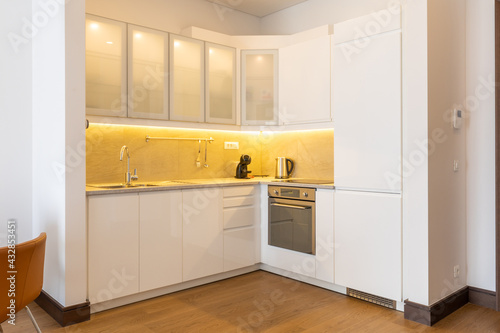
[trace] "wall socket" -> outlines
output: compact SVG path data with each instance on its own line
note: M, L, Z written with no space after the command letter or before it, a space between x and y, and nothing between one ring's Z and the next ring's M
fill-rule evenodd
M461 266L457 265L455 266L454 267L454 278L458 278L460 274L460 267Z
M237 149L235 150L239 149L239 142L224 142L224 149Z

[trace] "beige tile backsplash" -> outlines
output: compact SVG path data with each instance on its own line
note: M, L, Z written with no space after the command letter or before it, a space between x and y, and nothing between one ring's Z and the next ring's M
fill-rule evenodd
M274 132L242 132L130 126L98 124L91 124L86 133L87 153L87 183L123 182L127 164L125 157L123 161L119 160L120 150L123 145L128 146L131 158L130 163L131 171L137 168L140 181L176 180L189 179L224 178L235 176L236 167L242 154L250 155L252 159L249 169L253 175L265 175L274 176L275 158L281 155L290 158L296 163L292 177L333 179L333 129L312 131ZM205 144L202 140L200 157L201 167L196 167L196 160L199 146L197 141L163 140L153 140L146 142L146 135L153 137L186 138L213 138L214 142L208 144L207 164L209 168L203 168L205 153ZM239 150L224 150L224 142L239 142Z

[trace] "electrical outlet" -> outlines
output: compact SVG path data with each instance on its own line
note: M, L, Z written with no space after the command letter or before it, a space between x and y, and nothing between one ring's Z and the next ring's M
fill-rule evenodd
M454 167L454 172L458 172L460 168L459 163L459 161L458 160L454 160L453 169Z
M454 278L458 278L460 274L460 267L461 266L457 265L455 266L454 267Z
M224 149L235 149L235 150L239 149L239 142L224 142Z

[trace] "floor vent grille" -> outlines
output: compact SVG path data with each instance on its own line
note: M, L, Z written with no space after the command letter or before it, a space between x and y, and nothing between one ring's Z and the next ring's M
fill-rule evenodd
M363 292L356 290L348 288L347 289L347 295L355 298L386 307L392 309L396 309L396 301Z

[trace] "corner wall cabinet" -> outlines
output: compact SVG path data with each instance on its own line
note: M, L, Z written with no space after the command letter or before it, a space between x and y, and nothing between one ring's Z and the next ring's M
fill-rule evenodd
M241 93L242 115L242 125L278 125L279 120L278 99L278 50L241 50L241 74L242 78Z

